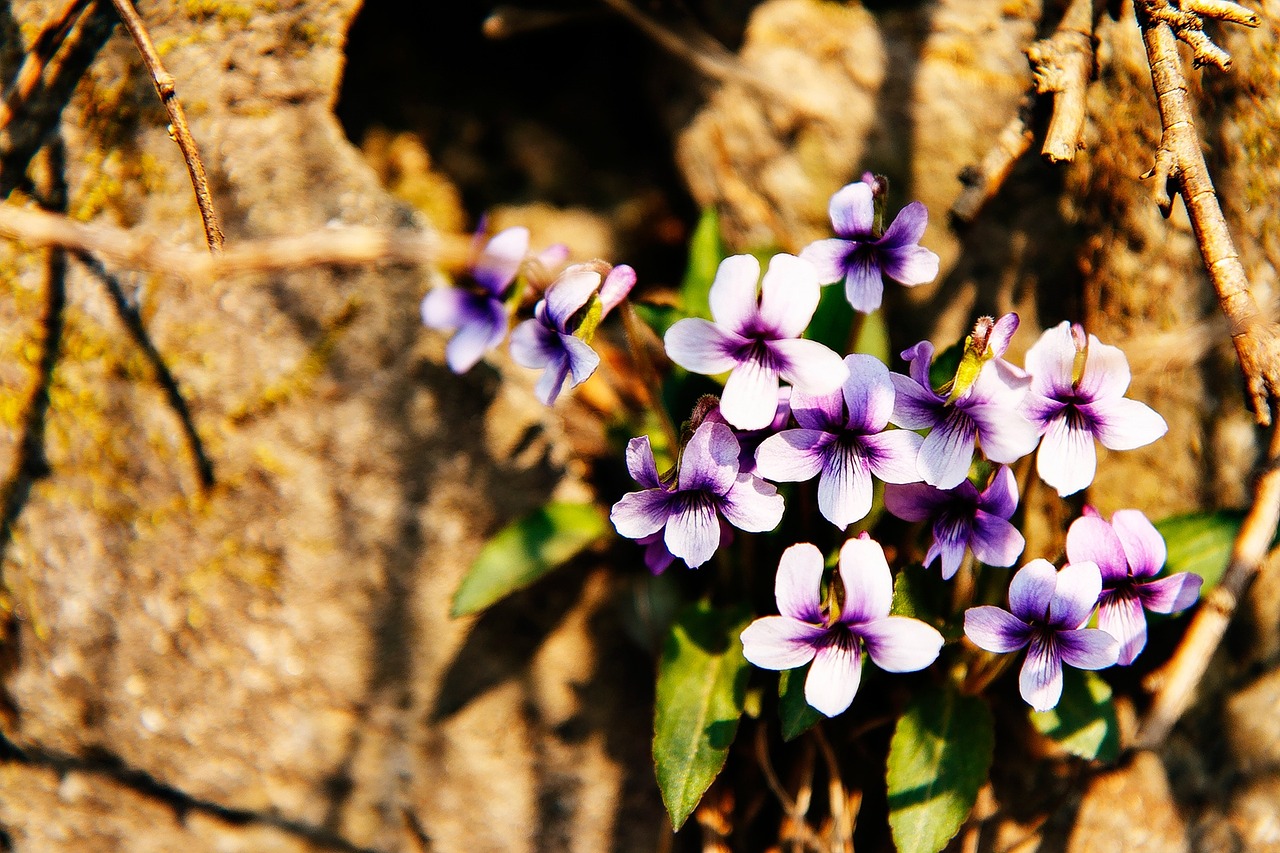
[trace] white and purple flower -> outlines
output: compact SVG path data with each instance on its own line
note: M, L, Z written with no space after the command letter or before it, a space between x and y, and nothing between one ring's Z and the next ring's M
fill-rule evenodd
M818 305L820 290L813 267L793 255L775 255L761 281L759 261L749 255L732 256L721 262L709 294L713 322L699 318L681 319L665 333L666 352L675 363L693 372L711 375L731 371L721 396L720 411L729 424L741 430L761 429L772 423L779 405L779 377L791 383L797 391L815 394L829 393L839 388L848 375L841 357L819 342L800 339Z
M896 393L891 423L910 430L930 429L920 448L917 467L924 482L943 490L956 487L966 478L978 443L986 459L1001 464L1009 464L1031 452L1039 441L1036 429L1018 410L1029 381L1019 370L994 354L977 364L977 375L959 395L935 393L930 383L929 368L935 350L930 342L924 341L900 354L909 364L910 376L890 374Z
M928 214L923 202L913 202L902 209L882 236L876 233L874 192L867 182L857 182L845 186L833 195L829 203L829 214L837 238L818 240L801 251L801 257L813 264L823 284L844 281L847 300L856 311L869 314L881 307L884 275L906 286L913 286L932 281L940 271L938 254L917 245L927 226Z
M1154 526L1139 510L1116 510L1109 524L1090 507L1086 507L1084 516L1073 522L1067 533L1066 550L1069 561L1093 561L1100 568L1103 586L1098 611L1098 626L1120 642L1119 665L1130 665L1146 645L1147 627L1144 609L1160 613L1177 613L1191 606L1198 599L1203 579L1196 574L1183 572L1156 579L1164 565L1167 554L1165 542Z
M866 535L847 541L840 551L839 574L845 594L838 613L833 611L834 604L824 607L822 588L824 561L820 549L809 543L796 544L783 553L775 583L776 602L781 615L758 618L741 634L745 658L758 667L773 670L789 670L813 661L805 683L806 702L830 718L848 709L860 685L863 649L881 669L891 672L917 671L930 665L938 656L944 640L939 631L914 618L889 615L892 596L892 577L881 546Z
M676 483L668 485L660 479L647 435L629 441L626 461L632 477L645 489L625 495L612 507L611 519L619 535L640 541L662 530L666 549L694 569L709 560L722 541L718 513L734 526L748 532L765 532L777 526L783 514L783 500L774 486L753 475L739 473L739 445L728 425L706 420L695 431L682 452Z
M756 454L756 472L768 480L800 482L819 475L818 506L824 518L843 529L867 516L872 504L872 474L887 483L908 483L920 480L916 463L922 438L909 430L885 431L894 405L895 392L886 366L873 356L853 354L843 359L850 375L841 388L828 395L811 395L796 391L792 395L791 410L800 428L783 431L763 441Z
M1094 335L1086 336L1080 325L1064 322L1044 332L1039 341L1028 350L1025 363L1032 382L1021 409L1043 436L1036 467L1041 478L1065 497L1091 485L1096 471L1095 439L1110 450L1127 450L1147 445L1164 435L1168 428L1164 419L1147 405L1124 396L1130 381L1130 370L1123 352L1117 347L1101 344Z
M519 324L512 333L510 347L513 360L525 367L545 370L535 388L535 394L545 405L553 405L568 378L571 387L576 387L592 375L601 360L588 343L599 321L627 295L636 282L635 270L625 264L613 267L603 279L598 267L592 264L576 264L569 267L551 284L542 300L536 304L534 317Z
M1115 665L1119 655L1119 643L1112 635L1102 630L1084 627L1094 610L1103 588L1099 567L1091 562L1071 563L1058 572L1047 560L1038 559L1030 562L1014 575L1008 593L1009 611L991 605L970 608L965 612L964 630L969 639L980 648L995 653L1009 653L1027 647L1027 654L1021 670L1019 683L1021 696L1037 711L1045 711L1057 706L1063 688L1062 663L1081 669L1096 670Z
M886 486L884 499L886 509L896 517L909 521L931 522L933 538L924 561L926 567L941 558L941 575L944 581L953 577L961 564L967 547L983 565L1011 567L1024 550L1026 540L1009 521L1018 504L1017 482L1008 466L999 466L986 489L980 493L967 479L951 490L941 490L923 483Z
M510 313L504 299L528 253L530 231L522 226L502 230L489 241L470 270L470 275L476 285L475 289L451 286L435 288L426 295L421 304L422 321L427 327L444 331L457 330L446 346L446 363L455 374L462 374L471 369L487 352L500 344L507 333Z

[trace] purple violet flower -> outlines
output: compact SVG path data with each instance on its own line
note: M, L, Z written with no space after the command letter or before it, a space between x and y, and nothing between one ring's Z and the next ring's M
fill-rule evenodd
M978 606L965 611L964 632L977 647L995 653L1008 653L1027 647L1028 651L1021 670L1019 683L1021 696L1037 711L1045 711L1057 706L1063 686L1062 666L1064 662L1079 669L1096 670L1115 665L1119 655L1119 643L1111 634L1098 629L1084 628L1096 605L1102 588L1101 574L1097 565L1091 562L1071 563L1058 572L1047 560L1035 559L1014 574L1008 593L1009 611L993 606Z
M916 463L922 438L909 430L885 431L894 405L895 392L886 366L873 356L853 354L843 359L850 375L841 388L827 395L810 395L797 391L792 394L792 413L801 428L786 430L764 440L757 452L756 471L768 480L800 482L819 475L818 504L823 517L842 529L866 517L872 505L872 474L887 483L908 483L920 480Z
M545 369L534 390L538 400L549 406L555 402L567 377L571 387L576 387L592 375L601 360L588 343L596 324L626 296L635 283L637 276L631 267L624 265L615 266L602 281L601 273L594 265L577 264L566 268L547 290L543 299L536 304L534 317L519 324L512 333L510 345L512 358L521 366ZM599 313L592 317L593 301L598 299Z
M720 411L732 426L746 431L767 427L775 417L779 399L779 376L806 393L819 394L834 392L848 376L841 357L819 342L800 339L818 304L820 289L812 266L790 254L774 255L761 282L759 261L749 255L732 256L721 262L710 290L710 306L714 322L699 318L680 319L665 333L666 352L675 363L693 372L711 375L731 371L721 396Z
M513 227L501 231L489 241L470 270L476 289L449 286L432 289L421 302L422 320L427 327L439 330L457 330L446 347L446 362L455 374L467 373L488 351L500 344L508 330L508 309L503 300L528 252L529 230L523 227Z
M682 452L676 484L667 485L660 479L647 435L630 440L627 450L627 465L632 477L645 489L624 495L612 508L611 519L620 536L640 540L665 528L664 542L667 549L694 569L709 560L722 540L717 511L732 525L747 532L763 532L775 528L782 518L783 500L774 486L753 475L738 472L739 445L728 425L707 420L698 427Z
M1110 450L1127 450L1146 445L1165 435L1168 426L1162 417L1143 403L1123 397L1131 381L1127 359L1118 347L1101 344L1094 335L1086 336L1080 325L1064 322L1046 331L1027 353L1025 362L1032 383L1022 405L1022 411L1044 437L1037 461L1037 470L1041 478L1065 497L1087 487L1093 481L1096 469L1095 439Z
M780 615L758 618L741 633L744 655L753 665L772 670L788 670L813 662L805 681L806 702L830 718L848 709L860 685L863 646L875 664L887 672L917 671L930 665L938 656L944 640L938 630L917 619L889 615L892 596L892 577L881 546L865 534L845 542L839 556L839 574L844 590L843 604L838 613L824 606L821 586L824 569L823 555L813 544L801 543L788 548L781 557L775 584L775 596Z
M883 291L882 273L906 286L913 286L932 281L940 271L938 254L917 245L927 226L928 212L922 202L913 202L901 210L883 235L875 234L875 207L872 187L863 181L844 186L829 201L829 214L837 238L816 241L805 248L799 255L817 268L820 283L828 284L844 280L847 299L855 310L869 314L880 307Z
M1166 614L1179 612L1191 606L1198 599L1203 580L1197 574L1182 572L1154 580L1163 567L1167 554L1165 542L1153 525L1139 510L1117 510L1108 524L1090 507L1086 507L1086 514L1072 523L1067 535L1066 550L1069 561L1094 561L1100 568L1103 587L1098 610L1098 626L1120 642L1119 665L1130 666L1144 647L1148 636L1144 609Z
M994 463L1009 464L1031 452L1039 441L1036 429L1018 410L1029 381L1019 370L994 354L981 364L971 385L957 396L939 394L930 386L929 369L934 350L930 342L924 341L900 354L910 365L910 376L890 374L896 393L891 423L910 430L930 429L921 446L918 461L919 472L924 482L943 490L957 487L967 476L976 444L980 444L984 456Z
M972 483L965 479L957 487L944 491L923 483L886 486L884 499L886 509L896 517L909 521L929 521L932 526L933 539L923 563L927 567L940 557L942 579L947 580L953 577L961 564L966 547L971 549L976 559L989 566L1012 566L1024 550L1026 540L1009 521L1018 503L1017 482L1008 466L999 466L986 489L979 493Z
M734 429L734 434L740 445L739 473L756 473L756 453L760 444L767 439L786 427L791 417L791 406L792 388L784 386L779 389L779 399L774 418L769 425L761 429L751 430L742 430ZM717 406L708 413L708 418L728 424Z

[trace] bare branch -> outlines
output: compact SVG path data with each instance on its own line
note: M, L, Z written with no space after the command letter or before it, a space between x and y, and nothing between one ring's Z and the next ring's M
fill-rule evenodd
M1158 686L1151 707L1135 740L1136 749L1155 749L1164 742L1173 726L1185 711L1245 592L1267 555L1280 519L1280 427L1275 427L1272 433L1266 465L1256 484L1254 500L1246 516L1233 546L1230 561L1220 582L1204 599L1173 658L1159 671L1148 678Z
M1032 66L1037 93L1054 93L1054 109L1041 154L1050 164L1073 160L1077 148L1082 148L1082 136L1086 115L1085 92L1095 70L1094 47L1094 21L1093 0L1073 0L1053 36L1033 43L1026 53Z
M1015 164L1029 148L1034 137L1028 125L1025 113L1029 111L1030 105L1028 101L1001 132L979 166L968 169L961 178L966 187L951 206L950 215L954 223L970 224L988 201L998 192Z
M33 248L50 246L86 251L122 268L140 270L197 281L225 278L238 275L325 266L356 266L384 263L437 266L448 269L464 268L472 255L470 235L438 235L405 229L396 231L359 227L322 229L307 234L241 242L215 255L162 244L139 232L96 224L87 224L59 215L11 204L0 204L0 234Z
M210 252L217 253L223 248L224 239L209 189L205 168L195 141L190 132L183 109L176 93L174 78L164 69L159 56L141 19L129 0L112 0L123 22L133 38L145 64L150 72L158 94L169 115L171 135L178 144L188 169Z
M1228 320L1255 416L1260 424L1270 424L1273 405L1280 399L1280 342L1275 324L1266 319L1253 295L1212 184L1195 127L1175 40L1175 32L1198 31L1201 21L1195 14L1170 7L1167 0L1140 0L1135 5L1146 49L1162 124L1162 135L1154 169L1147 174L1167 179L1182 194L1202 256L1222 309ZM1166 190L1157 185L1156 198L1167 216L1172 206Z
M21 110L41 80L48 64L61 48L74 23L89 5L89 0L69 0L58 13L53 16L33 42L30 48L25 54L14 81L4 95L0 108L0 129L7 127L15 114Z

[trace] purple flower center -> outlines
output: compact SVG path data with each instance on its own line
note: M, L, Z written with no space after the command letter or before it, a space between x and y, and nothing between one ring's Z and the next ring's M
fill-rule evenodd
M746 329L741 334L749 339L749 343L739 348L732 356L741 363L753 362L766 369L777 371L779 365L777 360L768 344L773 333L764 330Z

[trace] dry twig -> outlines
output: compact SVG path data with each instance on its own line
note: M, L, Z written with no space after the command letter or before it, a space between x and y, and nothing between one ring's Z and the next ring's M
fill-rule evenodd
M1222 638L1247 588L1269 552L1280 517L1280 427L1275 427L1272 433L1266 466L1257 481L1254 500L1234 543L1230 560L1221 581L1204 599L1173 658L1148 679L1157 685L1151 707L1135 740L1138 749L1153 749L1160 746L1190 703L1194 692Z
M450 269L464 268L471 255L471 236L459 235L439 235L407 230L387 230L359 227L322 229L303 235L238 242L216 255L166 245L136 231L95 224L87 224L59 215L11 204L0 204L0 234L33 248L50 246L86 251L117 266L198 281L205 281L252 273L275 272L322 266L353 266L383 263L439 266Z
M40 82L49 63L62 47L73 26L89 5L89 0L69 0L59 12L52 17L24 55L22 63L12 83L4 94L3 101L0 105L0 129L7 127L14 116L22 110Z
M989 200L998 192L1015 164L1030 147L1033 137L1028 121L1031 104L1029 98L997 137L996 142L984 157L980 165L967 170L960 178L966 186L949 210L953 223L970 224Z
M1051 37L1033 43L1026 53L1032 66L1037 94L1054 93L1053 113L1042 149L1042 155L1050 164L1072 160L1077 149L1082 147L1082 134L1086 116L1085 101L1086 88L1094 72L1094 0L1072 0L1060 24Z
M163 67L160 58L140 17L129 0L112 0L122 21L131 34L150 73L159 96L169 115L171 135L178 144L188 169L210 251L214 253L221 251L224 240L209 188L204 165L186 121L185 113L177 96L174 79Z
M1272 403L1280 399L1280 344L1275 325L1265 317L1252 293L1209 175L1195 127L1175 40L1180 37L1194 48L1196 64L1210 63L1226 68L1230 58L1203 35L1201 17L1187 8L1201 8L1201 13L1250 25L1258 23L1256 17L1227 0L1203 0L1175 9L1165 0L1140 0L1136 5L1162 122L1162 134L1153 169L1142 177L1155 178L1155 198L1166 217L1171 211L1170 185L1182 194L1200 250L1221 307L1227 317L1248 390L1250 403L1260 424L1270 424Z

